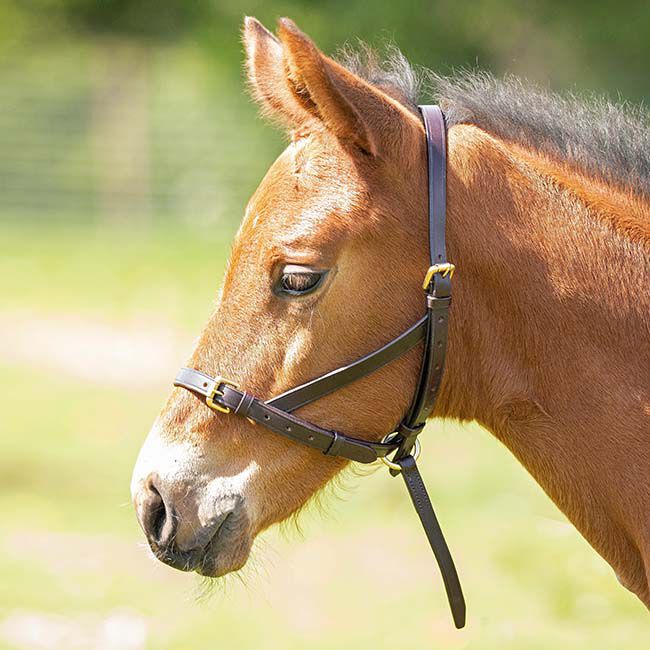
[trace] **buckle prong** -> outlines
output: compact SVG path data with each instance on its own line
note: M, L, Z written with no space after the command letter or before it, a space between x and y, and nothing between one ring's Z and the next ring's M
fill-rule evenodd
M422 286L425 291L428 288L432 280L433 276L439 273L445 278L448 274L451 280L453 277L455 270L455 265L446 261L445 263L441 263L430 266L427 272Z
M216 377L212 386L205 399L207 406L213 410L226 414L231 413L231 408L222 406L214 401L215 396L224 396L223 390L220 390L221 386L225 384L233 387L234 388L239 388L238 384L222 377Z

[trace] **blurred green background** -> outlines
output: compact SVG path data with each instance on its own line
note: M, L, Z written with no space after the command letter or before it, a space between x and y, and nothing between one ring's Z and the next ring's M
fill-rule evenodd
M647 65L650 53L650 5L646 2L488 0L472 3L443 0L367 3L359 0L247 2L216 0L4 0L0 5L0 486L0 648L35 650L382 648L571 649L647 648L649 633L647 614L503 448L480 428L435 424L426 438L423 470L459 565L469 604L469 625L462 633L453 630L432 558L402 485L382 472L345 479L346 489L327 501L326 515L308 513L301 518L303 532L275 530L264 536L243 576L212 588L149 559L129 501L128 483L136 453L197 333L208 314L245 201L282 145L282 136L260 122L243 89L239 32L243 14L255 15L272 28L277 16L289 15L327 51L361 38L375 45L393 39L413 62L447 73L460 64L519 74L544 84L581 93L602 92L636 102L648 98Z

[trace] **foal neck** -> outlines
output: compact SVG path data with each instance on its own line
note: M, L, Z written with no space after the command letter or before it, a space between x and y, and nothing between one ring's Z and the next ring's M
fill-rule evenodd
M647 515L650 504L650 399L646 372L650 357L650 267L643 237L638 240L613 225L607 201L598 200L598 209L576 190L550 174L551 162L534 160L536 155L495 139L473 126L456 126L449 131L449 191L448 237L449 257L460 269L455 279L447 372L437 414L480 422L506 444L582 534L611 565L623 583L649 606L650 522Z

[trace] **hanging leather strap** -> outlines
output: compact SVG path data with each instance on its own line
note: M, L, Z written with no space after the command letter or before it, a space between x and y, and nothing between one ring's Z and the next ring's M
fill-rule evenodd
M448 600L456 628L460 629L465 626L466 612L466 606L458 575L449 549L436 516L425 486L413 456L409 455L397 461L401 468L401 473L416 511L419 517L441 572Z

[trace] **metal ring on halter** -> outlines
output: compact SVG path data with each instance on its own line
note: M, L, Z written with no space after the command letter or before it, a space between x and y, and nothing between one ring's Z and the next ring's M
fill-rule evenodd
M394 462L386 457L380 457L379 459L381 462L392 470L401 471L401 467L398 463ZM421 451L421 447L420 442L417 437L415 440L412 456L417 461L420 455ZM397 434L394 432L389 434L382 439L382 442L390 442L391 438Z

